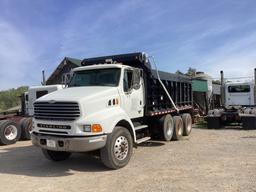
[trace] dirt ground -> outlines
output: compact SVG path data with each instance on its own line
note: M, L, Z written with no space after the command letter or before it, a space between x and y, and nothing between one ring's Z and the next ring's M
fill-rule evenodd
M193 129L190 137L177 142L151 142L143 144L135 150L130 163L125 168L114 171L110 171L103 166L98 158L84 154L74 154L68 161L55 163L47 160L42 156L40 149L31 145L30 141L17 142L17 144L8 146L0 146L0 191L6 192L35 191L43 192L52 191L56 192L61 191L77 192L80 191L108 191L113 192L118 191L164 191L168 192L175 191L230 191L235 192L239 191L248 192L256 191L256 130L247 130L227 128L220 130Z

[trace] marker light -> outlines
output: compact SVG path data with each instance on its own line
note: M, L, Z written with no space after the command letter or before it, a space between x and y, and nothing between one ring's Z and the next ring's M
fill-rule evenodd
M92 124L91 128L91 132L95 133L100 132L102 132L102 128L100 124Z

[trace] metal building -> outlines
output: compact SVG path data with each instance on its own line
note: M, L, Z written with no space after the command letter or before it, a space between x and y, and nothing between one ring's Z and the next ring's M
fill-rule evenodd
M46 81L46 85L61 84L63 83L63 78L62 78L64 74L69 73L73 68L80 67L81 65L82 60L74 58L69 57L65 57Z

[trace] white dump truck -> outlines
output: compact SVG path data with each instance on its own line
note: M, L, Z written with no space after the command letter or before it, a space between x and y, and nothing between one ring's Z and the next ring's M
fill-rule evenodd
M82 67L75 68L71 73L71 77L66 89L60 90L44 96L38 99L34 104L34 112L32 138L33 144L40 147L43 153L48 160L58 161L65 160L74 152L85 152L99 150L102 162L108 167L112 169L117 169L125 166L129 161L133 151L133 147L152 138L160 138L166 141L175 140L179 140L183 136L188 136L192 128L192 119L191 114L193 113L191 80L187 77L154 70L151 69L150 61L145 53L133 53L131 54L126 54L84 59L82 63Z
M240 124L245 129L256 129L256 72L256 68L254 71L254 79L238 80L234 80L224 79L224 74L221 70L221 93L222 107L214 109L209 111L207 116L208 128L221 128L226 125L230 125L235 123L235 125Z

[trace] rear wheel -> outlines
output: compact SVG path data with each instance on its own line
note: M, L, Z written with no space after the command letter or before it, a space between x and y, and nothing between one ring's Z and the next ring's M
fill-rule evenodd
M189 136L191 132L192 128L192 118L190 114L188 113L184 113L183 115L182 113L183 128L183 136Z
M179 116L175 116L173 117L174 123L174 131L172 139L175 140L180 140L182 138L183 134L183 122L181 117Z
M4 120L0 122L0 144L5 145L13 144L20 139L21 133L20 127L14 122L10 120Z
M55 161L63 161L69 158L71 154L70 152L58 151L54 151L46 149L42 149L42 151L44 155L48 160Z
M31 139L31 135L30 133L32 129L32 118L25 118L24 120L22 119L20 126L21 124L21 139L24 140L29 140Z
M106 144L100 151L101 160L106 167L113 169L118 169L123 167L128 164L129 161L132 155L133 147L133 142L132 137L130 133L127 129L123 127L117 126L112 133L108 136Z
M160 122L162 130L162 136L165 141L170 141L172 138L174 130L174 124L173 119L171 115L168 114L164 116L160 119Z

